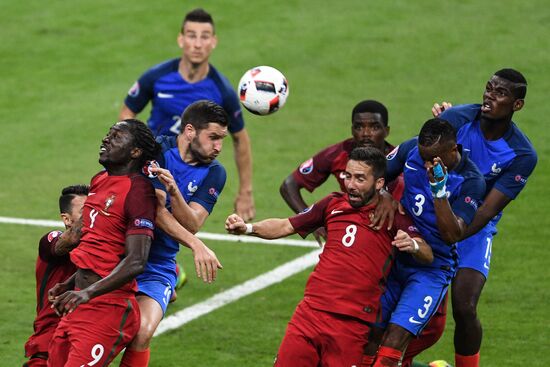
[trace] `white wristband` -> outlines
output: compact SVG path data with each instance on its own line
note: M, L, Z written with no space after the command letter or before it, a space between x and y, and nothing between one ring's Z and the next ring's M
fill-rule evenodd
M245 234L247 234L247 235L252 233L253 231L253 225L250 223L246 223L245 226L246 224Z
M419 245L417 241L413 238L411 238L411 239L413 243L413 248L412 253L417 253L419 250Z

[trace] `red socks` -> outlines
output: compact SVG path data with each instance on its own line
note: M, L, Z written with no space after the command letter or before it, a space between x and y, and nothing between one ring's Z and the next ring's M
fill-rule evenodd
M120 367L147 367L149 362L150 354L150 350L149 348L143 351L139 351L130 349L126 349L120 364Z
M480 357L479 352L475 354L468 356L464 356L457 354L455 354L455 366L458 367L479 367L479 361Z
M403 353L401 351L388 347L381 346L378 352L376 361L373 367L397 367L401 359Z

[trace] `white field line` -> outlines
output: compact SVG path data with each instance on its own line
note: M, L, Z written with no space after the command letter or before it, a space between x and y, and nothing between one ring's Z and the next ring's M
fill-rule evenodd
M220 234L204 232L198 232L197 236L202 239L209 240L215 240L233 242L276 245L284 245L302 247L318 248L318 245L316 241L312 241L289 239L266 240L254 237L229 235L230 234ZM16 224L47 227L63 227L63 222L59 221L17 218L5 217L0 217L0 223L11 224Z
M161 321L154 335L157 336L171 330L176 329L193 320L201 316L211 312L225 305L270 286L283 280L312 266L317 263L321 249L317 249L282 265L272 270L227 290L217 294L206 300L181 310Z

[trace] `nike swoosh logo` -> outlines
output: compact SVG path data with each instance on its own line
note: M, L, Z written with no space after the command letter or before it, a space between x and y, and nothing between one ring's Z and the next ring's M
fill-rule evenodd
M172 98L175 96L172 94L170 94L159 92L158 91L157 96L160 98Z
M463 151L472 151L470 149L464 148L463 147Z
M95 192L89 192L88 196L92 196L96 194Z
M405 162L405 167L412 170L416 171L419 170L415 168L410 166L409 164L408 166L408 162Z
M417 324L422 324L422 322L416 320L412 317L410 317L409 320L410 323Z
M331 212L332 216L334 214L341 213L344 211L340 210L332 210Z

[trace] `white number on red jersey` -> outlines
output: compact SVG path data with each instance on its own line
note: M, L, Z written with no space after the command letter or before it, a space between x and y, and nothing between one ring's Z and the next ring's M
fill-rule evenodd
M357 232L357 226L353 224L352 224L347 227L346 226L345 234L342 238L342 244L347 247L351 247L353 244L355 240L355 236Z

